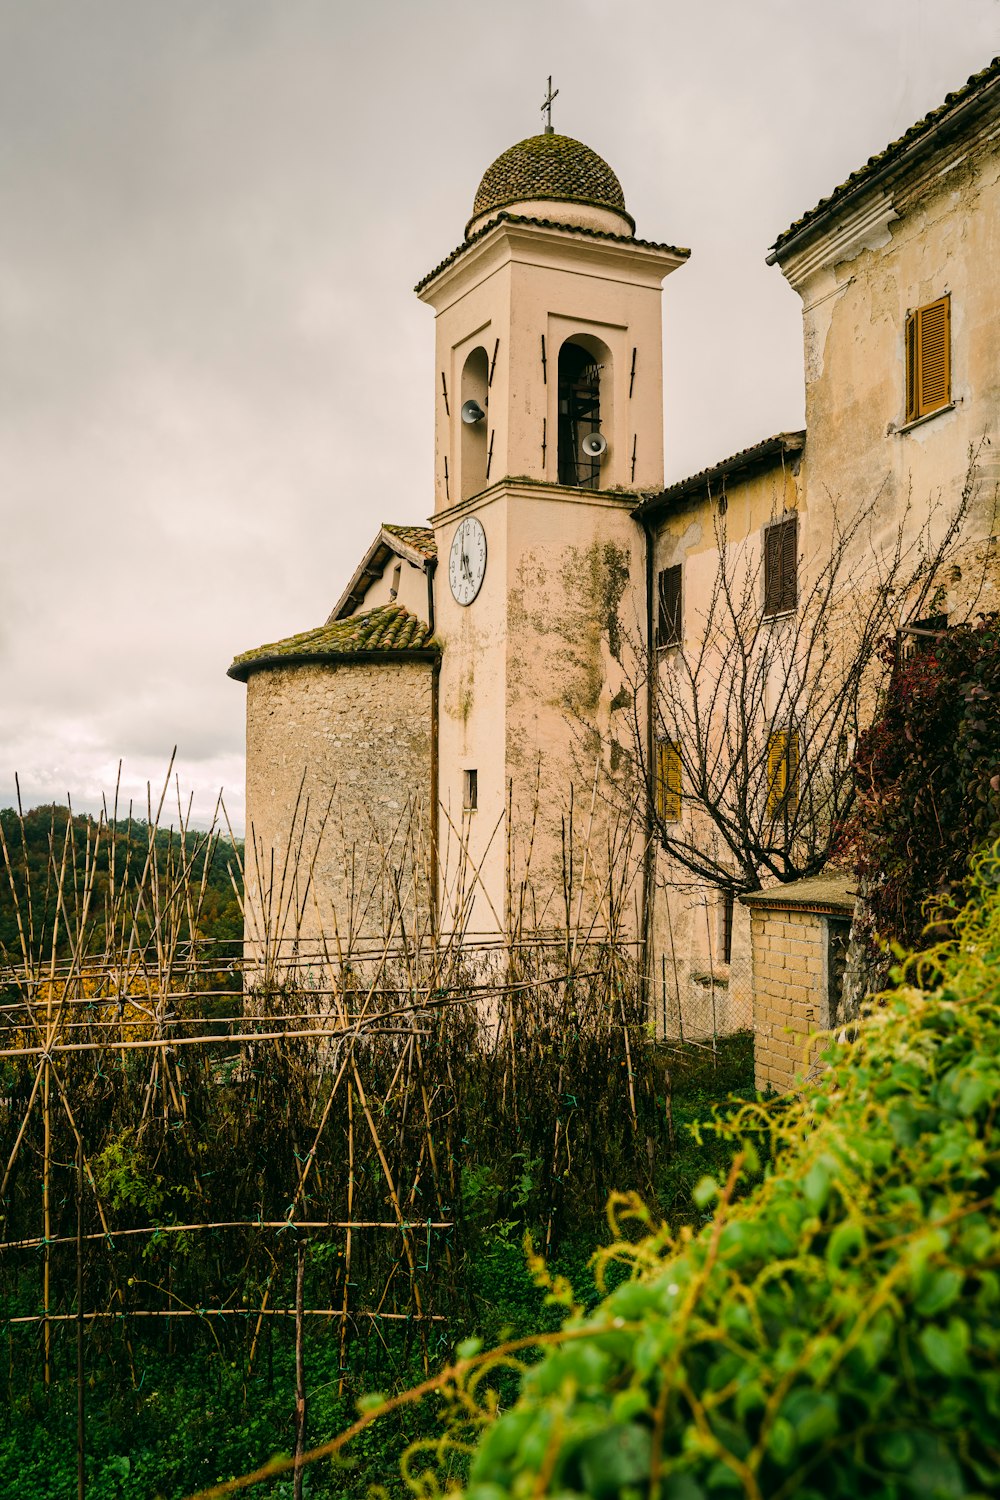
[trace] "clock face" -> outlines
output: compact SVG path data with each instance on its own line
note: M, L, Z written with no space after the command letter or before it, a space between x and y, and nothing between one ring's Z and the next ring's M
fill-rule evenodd
M449 562L449 580L453 595L457 602L464 606L471 604L480 590L486 570L487 550L486 536L481 522L475 517L465 517L457 528L451 548Z

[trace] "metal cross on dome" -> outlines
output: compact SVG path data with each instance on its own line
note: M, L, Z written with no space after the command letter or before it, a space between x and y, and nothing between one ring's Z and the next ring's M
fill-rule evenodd
M544 128L544 133L549 134L554 133L554 128L552 124L552 104L555 98L558 96L559 90L552 91L552 78L550 74L547 81L547 95L541 107L542 111L546 116L546 122Z

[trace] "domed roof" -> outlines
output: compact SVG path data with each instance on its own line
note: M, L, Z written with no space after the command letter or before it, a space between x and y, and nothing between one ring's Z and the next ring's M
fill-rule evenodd
M502 153L485 172L476 194L470 224L511 204L539 200L552 200L587 204L620 215L634 225L626 209L621 185L609 165L593 150L573 138L553 132L527 138Z

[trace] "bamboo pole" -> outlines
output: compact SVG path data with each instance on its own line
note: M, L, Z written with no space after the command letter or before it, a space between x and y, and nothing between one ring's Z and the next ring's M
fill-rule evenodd
M51 1140L50 1063L46 1057L43 1087L42 1114L43 1118L43 1170L42 1174L43 1260L43 1348L44 1384L47 1390L51 1380L51 1324L50 1317L51 1231Z
M77 1488L78 1500L85 1500L86 1482L85 1463L86 1443L85 1404L84 1319L83 1294L84 1290L83 1227L84 1214L83 1203L83 1141L78 1139L76 1157L76 1198L77 1220L76 1247L76 1295L77 1299L76 1344L77 1424Z
M342 1395L344 1391L344 1374L346 1366L349 1296L353 1246L352 1228L348 1227L346 1232L344 1256L342 1314L339 1365L338 1394ZM353 1090L352 1080L348 1077L347 1085L348 1145L348 1172L347 1203L348 1219L352 1216L355 1180L354 1154L355 1148L354 1127Z
M294 1465L293 1480L293 1500L302 1500L303 1471L302 1456L305 1450L306 1420L306 1397L303 1344L304 1306L304 1282L306 1258L306 1243L300 1239L297 1249L297 1261L295 1307L295 1362L296 1380Z

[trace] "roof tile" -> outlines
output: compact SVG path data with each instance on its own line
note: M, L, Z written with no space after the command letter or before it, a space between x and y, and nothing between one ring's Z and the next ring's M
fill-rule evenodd
M873 156L828 195L777 236L771 255L777 255L793 237L827 212L849 193L855 190L914 145L952 110L985 89L1000 76L1000 56L996 56L986 68L971 76L961 88L948 94L943 103L906 130L903 135Z
M398 604L388 604L257 648L236 656L227 674L241 681L264 667L341 658L353 658L392 651L439 650L428 625Z
M436 540L432 528L383 523L382 530L391 534L409 546L425 558L432 559L437 556Z
M416 284L414 291L418 293L472 246L501 223L508 223L548 229L555 229L603 242L631 245L643 249L667 252L686 259L691 255L689 249L575 225L568 225L551 220L501 211L485 225L473 233Z
M688 477L665 487L662 492L650 496L631 513L637 518L658 512L670 501L681 499L707 488L715 481L722 483L731 476L741 475L745 471L762 467L788 455L797 455L804 447L806 434L804 429L776 434Z

